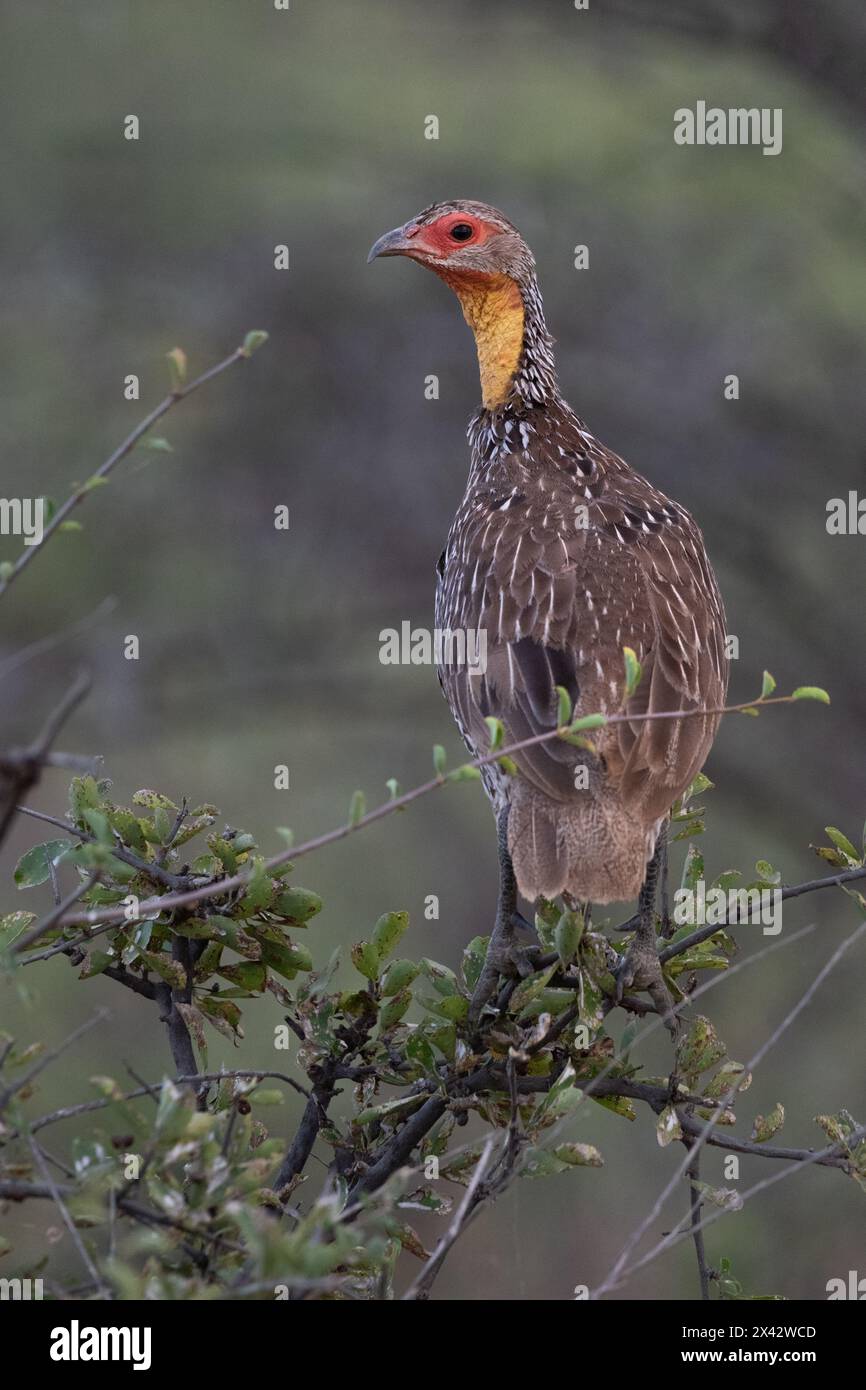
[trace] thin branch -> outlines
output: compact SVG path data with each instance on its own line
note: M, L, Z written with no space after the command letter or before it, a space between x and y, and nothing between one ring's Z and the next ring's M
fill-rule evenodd
M100 1098L59 1109L30 1123L29 1130L34 1133L49 1125L84 1114L100 1110L117 1103L123 1103L146 1096L158 1096L165 1082L145 1084L119 1097ZM255 1080L270 1079L280 1080L305 1097L309 1097L309 1092L293 1078L283 1073L259 1070L232 1070L176 1076L173 1080L177 1084L190 1084L200 1082L219 1082L226 1078ZM13 1133L9 1138L15 1138Z
M189 876L172 874L153 861L143 859L127 849L122 844L114 843L111 848L112 855L144 875L172 890L180 890L192 881ZM99 844L97 838L66 820L19 804L16 808L19 814L50 824L86 844Z
M97 883L101 876L101 870L95 870L60 902L44 917L14 941L10 949L10 954L15 955L26 949L55 927L65 912Z
M439 774L405 793L381 804L359 819L322 834L296 847L288 848L264 861L264 871L271 871L345 838L393 814L453 780L452 774ZM250 872L241 872L185 891L149 898L138 904L142 916L225 896L247 886L250 879ZM605 727L659 719L677 720L686 718L739 712L759 706L792 703L793 696L776 696L727 706L651 713L639 715L624 714L605 717ZM519 741L475 759L461 766L476 769L498 762L514 753L565 735L568 726L561 726ZM122 920L123 909L104 908L66 915L63 925L91 925Z
M22 794L39 781L45 759L60 731L89 690L90 680L84 673L80 673L73 681L46 721L33 743L24 749L6 751L0 760L0 844L4 840L16 810L16 804Z
M29 1137L29 1146L46 1185L60 1213L64 1223L88 1273L101 1293L104 1291L99 1273L73 1221L56 1182L51 1174L40 1149L33 1139Z
M678 1166L647 1215L632 1232L606 1278L590 1296L594 1299L598 1299L621 1283L629 1274L628 1261L632 1251L659 1215L671 1194L675 1190L697 1151L701 1148L738 1092L740 1081L739 1076L717 1103L712 1114L695 1137L693 1147ZM866 932L866 919L840 944L815 977L803 994L745 1066L745 1072L752 1072L811 1001L820 986L847 952Z
M55 1048L48 1051L21 1077L13 1084L6 1087L0 1094L0 1114L4 1111L10 1100L20 1091L24 1089L48 1066L72 1046L83 1036L98 1024L110 1017L109 1010L99 1009L92 1017L68 1035L64 1041Z
M15 670L54 649L72 638L80 635L109 615L117 606L118 600L112 596L107 596L90 613L66 626L37 640L13 654L0 664L0 679L4 679Z
M688 1168L690 1203L689 1219L691 1224L698 1266L701 1296L702 1301L710 1301L710 1271L707 1264L703 1231L701 1224L702 1197L699 1185L700 1179L700 1154L695 1151Z
M855 1130L841 1143L834 1143L819 1151L805 1151L799 1161L760 1180L741 1194L742 1206L759 1193L781 1181L795 1175L804 1168L815 1165L844 1166L833 1161L845 1154L848 1171L851 1165L846 1152L866 1139L866 1124ZM654 1247L631 1266L628 1274L636 1272L651 1262L667 1250L694 1232L687 1229L668 1233ZM723 1208L702 1217L699 1224L702 1231L728 1214Z
M204 385L238 362L250 356L250 352L242 345L220 362L211 367L188 385L174 389L137 425L122 442L96 470L94 474L76 488L54 514L37 543L24 549L5 580L0 581L0 597L40 552L73 511L93 489L93 479L106 479L119 462L128 455L153 426L174 407Z
M476 1207L482 1184L490 1167L497 1136L491 1134L487 1138L466 1191L445 1235L441 1238L429 1260L405 1293L401 1301L423 1301L429 1297L430 1290L450 1250L462 1234Z
M866 865L845 871L840 873L811 880L798 885L785 887L780 890L782 900L792 899L828 887L842 886L846 883L866 877ZM659 954L659 960L661 964L688 950L729 926L736 926L749 924L751 920L751 913L730 924L724 921L699 928L693 933L664 948Z

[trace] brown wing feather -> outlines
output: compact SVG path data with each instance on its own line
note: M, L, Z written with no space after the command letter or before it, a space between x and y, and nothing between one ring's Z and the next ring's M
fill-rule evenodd
M502 719L508 744L546 732L555 727L558 684L568 690L577 713L618 712L624 675L622 647L632 646L644 666L643 678L626 711L633 715L721 705L727 685L722 606L698 529L691 517L588 436L574 416L548 425L519 468L503 475L504 495L471 487L453 528L437 599L437 625L486 630L488 666L484 675L449 666L439 672L443 687L469 746L483 752L487 744L486 716ZM648 818L664 815L705 759L719 719L708 716L677 720L638 720L606 729L597 743L603 762L590 770L617 788L624 805L632 805ZM588 755L555 738L514 755L520 775L553 801L575 800L574 767Z

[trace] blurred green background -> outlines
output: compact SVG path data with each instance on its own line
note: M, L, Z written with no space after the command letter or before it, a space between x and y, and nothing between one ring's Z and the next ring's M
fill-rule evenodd
M747 699L769 667L783 691L808 681L831 689L833 707L801 706L725 722L712 757L707 873L768 857L791 883L822 872L808 846L830 822L858 840L862 818L863 538L826 535L826 501L864 484L863 391L866 357L862 98L846 79L852 57L866 58L866 29L859 6L826 6L823 58L777 23L798 8L781 3L688 6L552 3L295 0L284 14L268 0L5 2L2 12L4 331L0 340L4 496L66 495L166 391L168 349L184 347L194 375L259 327L272 335L264 350L172 413L162 428L173 453L136 452L79 512L84 531L58 537L4 599L0 671L5 741L26 741L82 659L94 673L93 694L60 740L66 749L102 755L120 801L145 784L217 806L275 850L277 824L303 838L341 823L356 785L374 805L392 775L406 788L429 776L432 743L462 752L431 668L379 664L380 629L432 623L433 568L466 478L465 423L479 395L472 342L446 288L408 263L364 264L372 240L431 201L459 195L501 206L534 247L565 395L598 435L700 519L741 648L730 693ZM680 1157L657 1146L648 1112L631 1125L595 1107L574 1137L599 1142L607 1167L517 1187L475 1224L439 1279L439 1298L569 1299L575 1283L596 1284ZM296 879L326 899L307 940L322 960L390 908L408 908L414 921L406 951L457 964L464 941L490 928L496 888L494 827L480 788L460 785L298 865ZM863 1195L840 1174L810 1169L768 1191L708 1234L710 1261L727 1254L749 1290L822 1299L827 1279L864 1266ZM738 1133L782 1099L789 1115L781 1143L821 1145L812 1116L845 1105L866 1119L861 1007L866 960L860 948L768 1057L739 1108ZM64 958L28 972L29 998L4 990L3 1027L55 1043L104 1001L114 1016L40 1081L39 1109L86 1098L92 1072L158 1077L170 1059L149 1004L100 979L78 985ZM735 1058L745 1059L781 1019L856 919L853 904L827 892L788 905L785 929L816 921L813 936L722 983L706 1004ZM674 145L673 110L696 103L784 108L784 153ZM636 1275L619 1297L695 1297L693 1253L685 1246ZM212 1047L230 1066L271 1065L275 1001L248 1006L244 1048ZM38 1249L57 1212L31 1203L13 1218L14 1260ZM88 615L109 594L114 612L21 665L14 653ZM15 857L45 835L22 821L6 851L4 909L34 905L10 885ZM62 815L66 777L53 771L29 801ZM743 1160L741 1188L774 1171L774 1164ZM125 374L141 376L141 402L123 399ZM123 636L140 635L141 660L123 660ZM291 791L273 790L276 763L289 764ZM58 1269L75 1258L65 1235L51 1256ZM273 530L273 508L291 507L289 533ZM705 1159L705 1178L722 1182L719 1150ZM590 246L590 270L573 269L574 245ZM740 376L740 401L723 399L726 374ZM426 895L439 895L440 921L423 920ZM274 270L276 244L290 246L291 269ZM140 140L123 139L125 115L140 117ZM440 400L424 399L426 374L440 376ZM741 958L767 944L744 928ZM665 1067L665 1049L646 1049L649 1072ZM439 116L440 140L424 139L426 115ZM74 1125L50 1133L64 1153Z

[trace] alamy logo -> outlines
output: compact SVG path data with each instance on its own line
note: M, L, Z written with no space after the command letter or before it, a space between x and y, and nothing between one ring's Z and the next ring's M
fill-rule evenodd
M678 145L761 145L763 155L774 156L781 152L783 141L782 127L783 119L782 108L728 108L708 107L706 101L698 100L695 110L680 108L674 112L674 139Z
M487 634L485 629L435 629L413 628L408 620L403 620L400 629L383 629L379 635L380 648L379 657L381 664L406 664L466 667L470 671L484 673L487 668Z
M43 1300L43 1279L17 1278L0 1278L0 1301L10 1301Z
M860 1278L858 1272L854 1270L849 1270L847 1281L840 1277L832 1278L827 1281L826 1287L828 1301L843 1300L862 1301L866 1300L866 1278Z
M704 880L698 880L695 889L679 889L674 892L673 920L678 925L731 925L741 922L759 923L763 925L763 934L773 936L781 932L782 894L780 889L736 889L706 888Z
M0 534L7 535L23 536L25 545L36 545L41 543L44 531L45 498L0 498Z
M55 1327L51 1333L50 1358L55 1361L132 1361L134 1370L148 1370L151 1365L151 1327L105 1327L81 1326L77 1319L72 1321L69 1327Z

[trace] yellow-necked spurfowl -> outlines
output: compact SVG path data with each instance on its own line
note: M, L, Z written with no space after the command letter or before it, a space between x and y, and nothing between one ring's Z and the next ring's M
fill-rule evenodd
M488 716L502 720L508 745L556 727L559 685L569 691L576 714L620 712L624 679L623 647L633 648L643 666L642 679L624 709L629 714L716 708L723 704L727 686L723 606L699 529L690 515L600 443L560 395L532 253L514 226L496 208L464 200L435 204L376 241L368 257L406 255L431 269L455 291L476 341L483 404L469 424L471 463L468 484L438 565L436 628L486 632L487 670L443 664L439 678L462 735L476 757L489 752ZM678 720L636 720L600 729L595 756L556 737L515 753L516 775L508 776L494 763L482 770L499 826L501 880L492 970L509 944L516 907L515 885L530 902L540 897L603 903L640 897L640 925L617 984L650 990L658 1008L668 997L658 969L654 921L655 884L668 813L704 763L716 731L719 716L709 713ZM491 989L489 978L474 1001L480 1006Z

